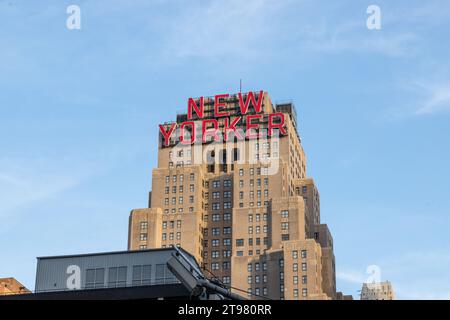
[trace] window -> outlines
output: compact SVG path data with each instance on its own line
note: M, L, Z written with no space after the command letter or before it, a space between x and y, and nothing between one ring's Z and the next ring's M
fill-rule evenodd
M167 238L167 235L168 234L164 233L162 235L162 239L164 242Z
M240 247L238 246L244 246L244 239L236 239L236 246Z
M248 272L252 272L253 268L252 267L252 263L248 263L248 264L247 268Z
M292 257L293 259L297 259L298 257L298 251L297 250L293 250L292 253Z
M244 187L244 182L245 181L241 180L239 182L239 187L242 188Z
M302 188L302 192L303 194L307 193L307 186L303 186Z
M165 205L169 205L169 198L165 198Z
M219 188L220 186L220 180L214 180L213 183L213 188Z
M279 259L279 267L282 268L284 267L284 260L283 259Z
M254 215L250 214L248 216L248 222L253 222L253 216Z
M231 246L231 239L229 238L224 238L223 241L223 245L226 246Z
M190 185L190 192L194 192L195 188L195 186L194 185Z
M226 198L231 198L231 191L226 191L223 193L223 197Z
M167 185L170 181L170 176L166 176L165 179Z
M183 204L184 200L183 197L179 197L179 204Z
M230 262L229 261L225 261L224 263L223 261L222 268L225 270L229 270L231 266Z
M231 187L231 180L224 180L224 187Z
M220 203L213 203L212 206L212 210L220 210Z
M220 234L220 229L218 228L212 228L212 235L215 236L219 236Z
M294 276L293 279L293 283L294 285L298 284L298 276Z
M239 170L239 175L242 176L244 175L244 170L242 169Z
M302 250L301 253L301 258L305 259L306 257L307 259L307 250Z
M146 245L140 245L139 248L140 250L144 250L148 248L147 247Z
M297 272L298 270L298 263L293 263L293 272Z
M175 174L173 177L173 182L176 183L177 181L177 177Z
M285 210L281 211L281 217L284 218L288 218L289 216L289 212L288 210Z
M155 283L158 284L170 283L174 283L176 280L175 276L171 273L166 264L158 264L156 265L155 276Z
M212 217L212 221L216 221L214 222L220 221L220 214L213 214Z
M224 213L224 215L223 219L226 221L231 220L231 214L229 213Z
M231 202L224 202L223 204L223 208L226 209L231 209Z
M226 258L230 258L231 256L231 251L229 250L223 250L223 257Z
M293 295L296 299L298 296L298 289L293 289Z
M243 251L237 251L236 254L238 256L243 256Z
M148 228L148 222L146 221L142 221L144 222L140 222L140 229L143 230L147 230Z
M305 263L302 263L302 271L307 271L307 263L303 262Z
M196 174L192 173L190 175L190 179L192 182L195 178L195 175Z
M303 276L302 277L302 284L307 284L307 276L305 275Z
M177 192L177 188L178 187L174 186L172 188L172 193L176 193Z
M127 267L125 266L122 266L118 267L113 267L109 268L108 273L108 287L124 287L126 286L127 272Z
M133 267L132 282L133 286L146 285L152 284L151 283L151 265L135 265Z
M282 241L288 241L289 239L289 234L283 234L281 235Z
M147 239L147 234L145 233L141 233L140 236L140 241L146 241Z
M103 288L104 286L105 269L103 268L98 268L94 269L87 269L86 272L86 282L85 287L88 288Z
M211 270L219 270L219 263L212 263L211 266Z
M214 258L219 258L219 251L212 251L211 253L211 257Z
M190 196L189 199L189 203L194 203L194 196Z
M218 239L213 239L211 242L212 247L216 247L220 245L220 240Z
M230 277L229 276L225 276L222 278L222 282L225 284L230 284L231 280L230 282Z
M260 271L260 263L255 263L255 271Z
M289 223L287 222L282 222L281 225L281 229L284 230L289 230Z
M303 297L307 297L308 293L307 288L303 288L302 291L302 295Z
M247 282L248 284L252 284L252 276L248 276L247 278Z
M220 197L220 193L218 192L213 192L212 194L212 198L215 199L219 199Z

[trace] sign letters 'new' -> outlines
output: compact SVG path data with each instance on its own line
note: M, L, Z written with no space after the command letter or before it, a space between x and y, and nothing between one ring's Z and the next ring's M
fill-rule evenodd
M238 99L240 112L241 116L230 117L230 112L226 110L227 104L230 94L219 94L214 96L214 104L213 117L209 116L205 117L204 100L204 96L197 99L188 98L188 111L187 116L188 120L180 124L173 123L169 126L159 125L160 131L164 139L164 146L170 145L170 139L178 125L180 130L180 143L187 145L194 144L196 141L197 126L201 126L202 138L202 143L207 142L209 137L220 143L222 135L225 142L227 142L232 132L237 140L250 139L254 139L260 137L261 133L253 133L254 129L258 129L264 116L262 112L263 91L260 91L256 99L254 92L248 92L245 96L238 92ZM274 135L274 129L278 129L280 134L286 135L285 122L284 114L280 112L277 112L268 114L268 123L267 127L269 136ZM237 130L237 126L241 121L245 121L246 133ZM219 125L218 118L224 118L224 124L222 134L219 134ZM252 106L254 112L250 112ZM194 119L194 114L198 117Z

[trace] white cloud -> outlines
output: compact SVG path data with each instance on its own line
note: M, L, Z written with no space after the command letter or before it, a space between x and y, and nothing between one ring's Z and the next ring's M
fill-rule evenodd
M415 115L427 115L434 114L450 110L450 84L438 85L440 84L432 84L428 85L424 85L423 88L425 91L427 96L421 107L415 111Z

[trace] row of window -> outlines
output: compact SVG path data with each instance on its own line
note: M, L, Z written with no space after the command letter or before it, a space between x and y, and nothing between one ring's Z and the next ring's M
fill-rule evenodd
M170 212L168 208L164 210L164 214L169 214L169 212L171 213L172 214L176 214L177 210L176 208L171 208L173 209L170 209ZM182 213L184 212L184 208L180 207L179 209L178 207L178 213ZM194 207L189 207L189 212L193 212L194 211Z
M179 193L183 193L184 191L184 187L185 186L181 185L177 188L177 186L172 186L172 193L177 193L177 191L178 189ZM192 192L194 192L195 191L195 187L192 183L189 187L189 191ZM165 187L165 194L169 194L170 192L170 187Z
M117 266L119 267L101 268L86 269L85 287L88 289L97 288L105 288L105 277L107 281L107 287L125 287L127 284L127 276L128 266ZM152 265L134 265L132 269L132 286L147 285L152 284ZM166 264L157 264L155 271L155 283L172 283L176 281L176 279L168 269ZM107 278L106 275L106 270L107 272Z
M177 232L176 234L176 240L181 240L181 232ZM175 235L172 231L172 233L169 233L169 240L174 240L174 235ZM162 235L162 239L163 241L167 240L167 233L163 233Z
M254 244L257 246L261 245L261 238L248 238L248 244L249 246L253 246ZM236 245L237 247L241 247L244 246L244 239L236 239ZM264 237L263 239L263 243L264 245L268 245L268 237ZM254 241L255 239L255 243Z
M220 239L212 239L211 241L211 245L212 247L216 247L220 246ZM223 239L222 240L223 246L231 246L231 238L225 238ZM208 247L208 240L203 240L203 247Z
M269 168L267 167L260 167L256 168L256 174L259 175L268 175L269 171ZM239 176L244 176L245 174L245 170L243 169L239 169ZM255 173L254 168L250 168L249 170L249 174L252 175Z
M249 214L248 217L248 222L253 222L254 220L254 216L256 222L260 222L261 220L261 214L255 214L255 217L253 214ZM268 215L267 214L263 214L263 221L267 221L268 217Z
M173 183L177 183L178 180L180 183L180 184L184 182L184 174L180 174L179 176L175 175L172 176L172 181ZM190 173L189 178L190 181L194 181L195 179L195 175L194 173ZM165 179L166 184L169 184L171 179L170 176L166 176Z
M223 217L223 221L230 221L231 219L231 213L224 213L222 217L222 215L217 213L215 213L211 215L211 220L214 222L222 221L222 219ZM204 221L208 221L209 217L209 215L204 215L203 219Z
M216 259L221 257L220 252L219 250L213 250L215 251L211 251L211 258ZM230 258L231 256L231 250L222 250L222 257L225 258ZM204 259L207 259L208 257L208 251L204 251L203 254Z
M263 186L262 185L262 180L260 179L256 179L256 185L259 187ZM250 179L249 181L249 185L250 187L254 187L255 185L255 183L254 179ZM240 188L244 188L245 185L244 180L240 180L239 182L239 186ZM264 185L267 186L268 186L269 182L269 180L268 178L264 178Z
M263 202L259 201L256 203L257 207L261 207ZM249 202L249 206L252 207L256 206L255 205L255 203L253 202ZM240 202L242 203L239 203L239 208L243 208L244 207L244 203ZM268 206L269 205L269 201L264 201L264 206Z
M231 268L231 262L229 261L224 261L226 262L222 262L222 269L225 270L230 270ZM211 270L216 270L214 271L220 270L220 263L218 262L215 262L211 263Z
M307 258L307 250L301 250L301 258L303 259ZM298 259L298 252L297 250L293 250L292 253L292 258L294 259Z
M249 197L250 199L254 199L255 197L255 193L254 191L250 191L249 193ZM258 199L262 197L262 190L257 190L256 194ZM244 199L244 192L242 191L240 192L239 193L239 198L240 200ZM264 197L268 197L269 195L269 191L270 190L266 189L264 191Z
M211 228L211 235L214 236L219 236L220 234L220 228ZM223 227L223 233L224 235L231 234L231 227ZM209 230L208 228L204 228L203 231L204 236L208 236Z
M173 221L163 221L162 223L162 227L163 229L167 229L168 225L170 229L173 229L175 226L175 221L171 220ZM182 224L181 220L177 220L176 223L176 228L181 228L181 222Z
M164 204L166 205L173 204L171 205L176 205L177 203L177 199L176 197L172 197L171 200L171 202L169 198L165 198ZM178 196L178 204L184 204L184 197L180 196L179 198ZM194 196L189 196L189 203L194 203Z

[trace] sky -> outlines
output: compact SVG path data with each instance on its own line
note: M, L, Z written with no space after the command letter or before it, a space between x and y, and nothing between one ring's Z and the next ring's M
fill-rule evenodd
M127 245L128 216L131 209L146 207L151 184L151 171L156 165L158 124L174 119L177 111L186 110L187 98L238 92L241 78L244 91L266 90L274 103L292 99L297 109L300 135L307 157L307 174L315 180L321 195L321 217L333 233L338 290L358 298L362 283L368 279L371 270L379 270L380 279L391 281L399 299L450 299L450 124L450 5L449 1L313 0L249 0L245 1L126 0L52 1L0 0L0 277L13 276L33 290L37 256L125 250ZM381 11L381 30L369 30L366 25L368 5L378 5ZM67 29L68 5L78 5L81 11L81 29Z

